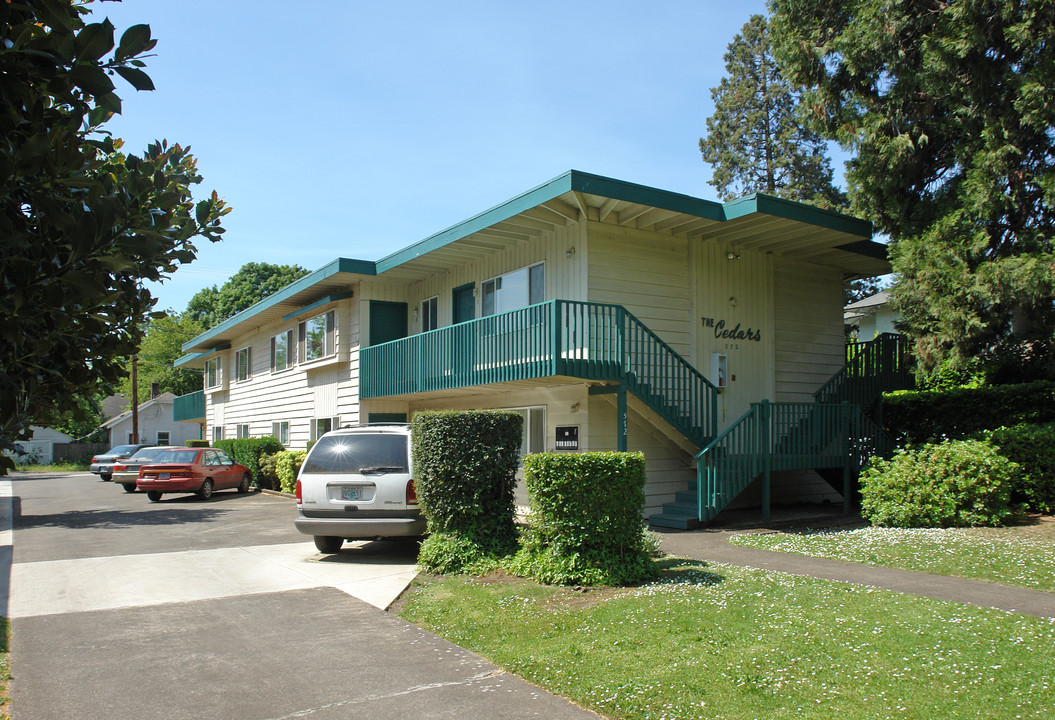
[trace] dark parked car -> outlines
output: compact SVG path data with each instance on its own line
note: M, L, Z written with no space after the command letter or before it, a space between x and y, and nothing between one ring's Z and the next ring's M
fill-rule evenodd
M181 447L167 449L154 458L153 462L140 468L137 483L138 490L146 490L148 499L155 503L166 493L194 493L205 499L209 498L215 490L234 488L241 494L249 491L252 475L246 466L236 463L223 451L213 448L191 448Z
M89 469L91 473L99 475L103 481L110 481L112 474L112 468L117 460L129 457L141 449L148 446L147 444L127 444L113 447L105 453L98 455L92 457Z
M142 466L153 462L155 457L167 450L171 449L171 446L152 446L142 448L130 457L116 461L112 468L112 483L121 484L126 492L135 492L139 473Z

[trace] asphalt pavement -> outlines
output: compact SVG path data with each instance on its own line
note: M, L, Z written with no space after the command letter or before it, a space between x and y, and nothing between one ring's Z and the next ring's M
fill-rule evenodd
M222 491L206 502L193 496L165 496L159 504L86 473L51 474L19 473L0 483L0 562L9 561L0 571L0 594L12 627L11 649L13 716L16 720L208 718L247 720L375 718L597 718L479 657L384 611L415 575L416 544L403 541L353 543L335 556L323 556L293 526L295 508L290 498Z

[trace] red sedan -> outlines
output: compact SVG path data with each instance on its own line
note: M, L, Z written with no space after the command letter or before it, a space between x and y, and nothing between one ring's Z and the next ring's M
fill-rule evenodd
M160 453L150 464L141 466L136 484L138 490L145 490L150 501L157 502L164 493L194 493L205 499L209 498L215 490L234 488L240 493L248 492L252 476L246 466L235 463L224 451L213 448L172 448Z

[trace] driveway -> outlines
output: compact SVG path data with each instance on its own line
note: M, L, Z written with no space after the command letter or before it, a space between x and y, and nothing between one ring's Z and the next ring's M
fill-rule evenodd
M87 473L49 475L19 474L1 485L10 487L15 540L4 548L12 559L7 613L12 619L12 690L15 718L234 718L249 720L279 718L582 718L597 717L542 691L482 659L383 611L413 577L417 545L403 541L353 543L336 556L323 556L293 528L294 505L287 497L220 492L207 502L192 496L166 496L157 504Z

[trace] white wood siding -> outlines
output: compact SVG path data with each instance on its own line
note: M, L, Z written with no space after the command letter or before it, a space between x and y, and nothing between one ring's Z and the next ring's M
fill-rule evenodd
M589 301L622 305L685 358L689 359L690 343L689 323L690 311L688 241L682 238L594 222L589 223Z
M232 368L236 351L250 345L252 374L248 380L239 382L231 379L225 392L216 392L206 396L207 438L212 438L213 427L223 425L225 438L236 438L238 425L249 424L250 437L272 435L272 422L288 422L290 431L289 449L304 448L310 438L310 423L313 418L339 416L342 424L352 421L357 414L357 385L353 385L353 361L357 370L358 353L356 332L358 297L323 306L290 320L260 327L232 343L232 349L223 353L223 369ZM292 329L296 345L298 323L331 309L335 310L334 338L337 352L333 359L304 364L296 364L290 369L273 373L270 368L270 345L272 336Z
M692 245L691 262L694 305L691 320L693 343L692 361L700 372L713 383L719 383L713 370L714 354L725 354L727 359L727 385L719 397L718 415L719 427L724 429L748 410L751 403L774 396L774 331L773 256L755 252L742 252L722 243L704 241ZM759 339L722 337L722 333L733 333L738 331Z
M813 402L813 392L844 366L844 335L842 313L842 278L837 270L782 258L775 268L776 314L776 402Z

